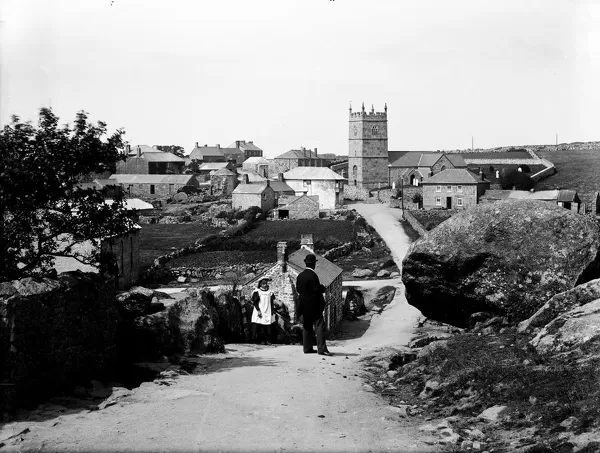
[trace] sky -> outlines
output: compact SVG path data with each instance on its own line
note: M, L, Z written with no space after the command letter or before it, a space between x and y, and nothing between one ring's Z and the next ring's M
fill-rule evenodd
M563 142L600 140L597 110L600 103L600 2L581 0L165 0L0 0L0 124L7 124L14 113L24 120L36 121L39 108L50 105L63 123L72 122L77 111L85 110L93 121L103 120L111 131L122 127L130 144L181 145L189 154L195 143L228 146L236 140L253 140L269 158L302 146L340 155L348 153L348 109L351 101L354 110L388 107L389 150L442 150L474 148L532 144Z

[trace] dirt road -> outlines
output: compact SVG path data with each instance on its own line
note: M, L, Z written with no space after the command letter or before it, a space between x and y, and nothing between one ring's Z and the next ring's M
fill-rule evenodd
M43 406L29 418L4 426L0 431L0 440L27 428L20 441L8 443L1 451L254 451L284 452L311 451L362 452L366 451L433 452L439 448L431 445L431 437L418 432L413 419L404 419L381 398L363 388L360 358L378 348L407 344L419 312L406 304L400 282L395 280L399 288L394 299L381 314L374 315L366 332L360 338L354 335L352 322L345 325L347 339L330 342L328 347L335 356L325 358L316 354L304 355L301 346L272 346L228 345L226 354L199 357L197 374L182 376L146 383L102 410L90 411L86 408L66 410L57 406ZM408 243L401 228L396 227L395 212L381 205L355 205L388 243L399 265Z

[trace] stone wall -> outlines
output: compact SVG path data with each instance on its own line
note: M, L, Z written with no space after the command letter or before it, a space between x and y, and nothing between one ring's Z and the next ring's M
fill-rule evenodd
M358 186L350 185L344 186L344 198L350 200L365 200L369 198L369 190Z
M118 315L115 294L115 284L113 280L105 281L94 273L69 272L61 275L57 280L27 278L17 281L0 283L0 379L16 385L17 401L23 405L29 405L90 380L109 378L115 371L117 356L116 340Z
M140 184L137 183L133 184L122 184L125 191L131 196L148 198L165 197L169 197L177 193L178 190L185 186L198 187L198 183L196 178L192 178L189 184L167 184L169 183L153 184L146 183Z
M478 196L477 192L478 188L478 185L462 185L460 193L457 185L450 185L451 190L448 193L447 185L441 185L441 192L437 192L437 185L427 184L423 186L423 205L424 209L444 208L465 209L475 206L477 204ZM452 197L451 206L447 206L447 198ZM441 205L436 205L436 198L441 197ZM463 206L458 206L457 199L461 197Z
M405 210L404 213L404 217L405 219L411 226L420 236L424 236L426 233L426 231L417 219L413 216L409 210Z

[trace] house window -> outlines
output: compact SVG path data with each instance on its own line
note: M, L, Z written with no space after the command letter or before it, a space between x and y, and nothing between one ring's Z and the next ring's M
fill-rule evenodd
M458 197L457 200L457 205L458 207L462 207L463 205L463 199L462 197Z
M436 186L436 192L441 192L441 185L437 185L439 186Z
M436 206L441 206L441 197L436 197Z
M155 185L150 185L150 194L155 194Z
M448 185L447 188L447 192L451 192L452 190L452 186Z
M462 185L458 185L457 188L457 192L462 193L463 191Z

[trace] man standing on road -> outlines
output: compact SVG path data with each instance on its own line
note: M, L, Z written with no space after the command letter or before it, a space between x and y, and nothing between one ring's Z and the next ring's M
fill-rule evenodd
M303 350L305 354L314 353L312 342L313 338L313 327L316 332L317 342L317 351L319 355L331 355L328 350L325 341L325 325L323 317L323 311L325 307L325 302L323 294L327 289L320 282L319 278L314 270L316 265L317 260L315 254L309 254L303 259L307 268L298 275L296 283L296 287L299 294L299 302L297 312L298 317L303 316Z

